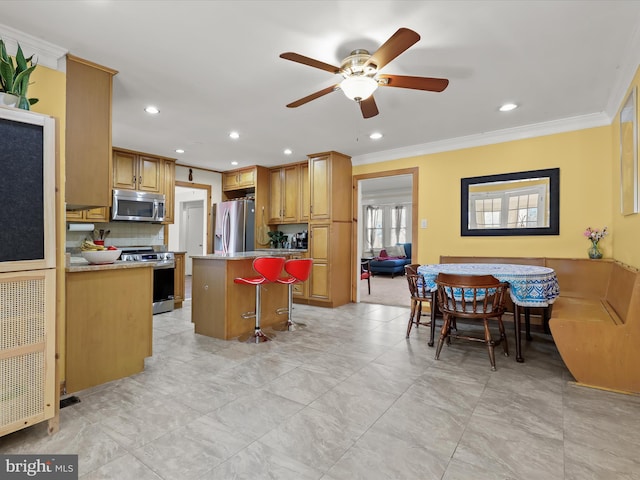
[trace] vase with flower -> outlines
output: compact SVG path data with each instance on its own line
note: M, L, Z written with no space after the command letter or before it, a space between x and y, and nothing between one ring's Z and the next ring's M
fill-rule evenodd
M599 247L599 241L603 238L608 234L606 225L602 230L598 229L592 229L589 227L584 231L584 236L591 241L591 246L588 250L588 255L590 259L601 259L603 256L603 254Z

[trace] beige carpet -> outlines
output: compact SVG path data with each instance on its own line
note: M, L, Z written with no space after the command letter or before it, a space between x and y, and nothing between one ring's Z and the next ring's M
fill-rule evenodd
M366 280L360 280L360 302L369 303L397 306L410 307L410 298L407 280L405 276L396 276L392 278L390 275L379 275L371 278L371 294L369 295L367 289L367 284Z

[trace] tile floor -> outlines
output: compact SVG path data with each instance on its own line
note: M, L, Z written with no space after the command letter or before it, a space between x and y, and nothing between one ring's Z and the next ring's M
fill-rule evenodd
M426 345L426 327L404 339L408 308L353 303L333 310L296 305L295 314L308 328L294 332L278 332L274 342L256 345L226 342L194 334L190 321L190 301L183 309L154 317L154 354L143 373L79 393L80 403L61 410L61 431L49 438L44 423L0 438L0 453L78 453L81 480L213 479L304 479L529 480L640 479L640 398L574 386L550 338L540 333L524 349L526 364L498 355L496 372L492 372L483 346L460 341L444 348L440 361L433 360L434 350Z

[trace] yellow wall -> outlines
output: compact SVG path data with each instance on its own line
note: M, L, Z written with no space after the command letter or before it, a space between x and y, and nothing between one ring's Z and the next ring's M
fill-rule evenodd
M612 126L595 128L422 156L353 167L353 175L415 167L419 167L418 219L428 219L428 229L418 229L418 263L437 263L440 255L516 256L541 256L573 258L586 258L590 243L582 236L586 227L599 228L612 225L612 178L611 159ZM560 168L560 236L461 237L460 232L460 178L551 168ZM612 257L614 250L610 240L615 233L599 243L606 257Z
M55 117L56 123L58 168L56 174L56 207L57 217L56 221L57 267L56 280L57 284L56 307L56 327L58 363L57 377L59 382L65 381L65 373L65 267L64 250L66 235L65 210L63 202L64 196L64 177L65 165L64 161L65 143L66 91L66 75L62 72L44 67L39 65L34 71L30 78L32 84L28 91L28 98L38 98L39 102L31 107L31 111Z
M620 129L619 114L623 104L626 99L625 95L612 126L612 152L611 156L612 184L613 197L612 202L612 233L610 237L613 244L616 259L633 267L640 268L640 246L638 242L640 239L640 214L634 214L625 216L621 215L620 194ZM634 79L627 92L627 95L634 86L640 88L640 69L638 69ZM636 119L638 119L638 107L636 103Z

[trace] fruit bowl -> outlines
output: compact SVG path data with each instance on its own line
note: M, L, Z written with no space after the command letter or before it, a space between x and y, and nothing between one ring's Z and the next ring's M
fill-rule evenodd
M82 256L91 264L109 264L113 263L120 257L121 251L120 249L110 250L104 249L106 250L87 250L81 252Z

